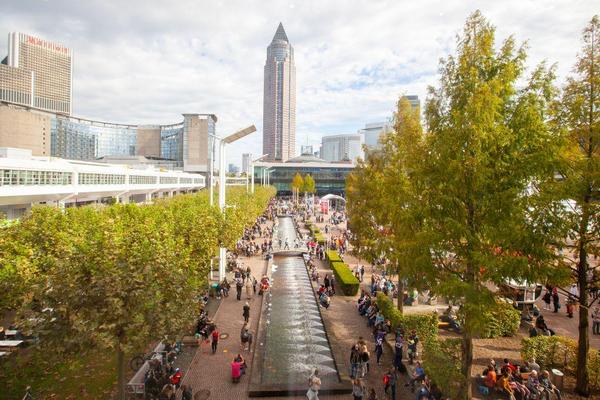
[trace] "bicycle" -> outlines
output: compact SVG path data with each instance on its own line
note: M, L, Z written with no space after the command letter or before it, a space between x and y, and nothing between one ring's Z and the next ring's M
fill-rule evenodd
M134 371L138 371L142 367L146 361L150 361L156 358L157 353L160 357L159 359L162 365L164 364L166 357L167 351L154 352L154 351L146 355L144 354L139 354L131 358L129 364L130 368Z
M22 400L32 400L34 399L31 393L31 386L27 386L26 389L25 395L23 396Z

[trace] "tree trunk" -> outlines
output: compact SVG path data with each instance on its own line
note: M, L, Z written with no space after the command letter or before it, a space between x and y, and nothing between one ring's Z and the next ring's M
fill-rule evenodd
M471 369L473 357L473 341L472 334L468 328L467 321L467 317L465 317L465 329L463 335L463 361L462 370L465 381L463 387L463 398L471 399L472 395L472 388Z
M401 315L403 314L403 299L404 285L399 273L398 278L398 293L397 304L397 308Z
M579 332L577 358L576 383L576 391L579 395L589 397L589 384L588 359L589 345L588 294L587 271L587 253L585 248L582 244L579 251L578 272L579 302L579 324L578 328ZM584 243L581 237L579 243Z
M124 352L122 348L120 341L117 346L117 370L118 380L117 384L118 388L117 397L118 400L125 400L125 377Z

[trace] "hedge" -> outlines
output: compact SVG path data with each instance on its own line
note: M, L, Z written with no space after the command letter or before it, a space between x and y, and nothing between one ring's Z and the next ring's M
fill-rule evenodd
M485 313L484 316L485 323L480 333L482 338L510 337L515 335L520 327L521 315L520 311L514 308L512 304L499 301L493 309Z
M537 336L529 338L522 339L521 355L523 360L530 360L535 357L537 363L544 369L556 368L565 372L574 373L577 366L577 341L570 338L559 336ZM588 352L588 367L590 388L600 389L600 355L597 350L593 349Z
M384 317L390 320L394 330L400 325L407 332L415 330L421 341L423 352L423 364L427 374L436 384L444 390L444 395L453 398L459 398L462 390L461 358L462 348L460 339L451 339L441 340L437 338L438 328L438 317L437 313L403 315L398 310L391 299L382 292L377 292L377 304Z
M336 251L329 250L326 253L330 268L332 269L336 277L339 286L345 295L352 296L357 294L360 284L358 280L352 273L348 265L342 261L340 257Z
M408 332L414 329L417 333L422 342L435 340L438 332L438 317L436 313L428 314L418 314L402 315L393 302L388 296L381 292L377 292L377 304L378 308L386 319L389 319L394 330L400 326L407 332Z

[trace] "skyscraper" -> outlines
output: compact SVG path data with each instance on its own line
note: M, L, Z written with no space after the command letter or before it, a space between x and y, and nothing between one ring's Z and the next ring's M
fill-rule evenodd
M250 174L252 159L252 153L243 153L242 156L242 173L246 173L248 175Z
M0 100L19 104L53 112L70 115L72 111L72 51L62 45L25 34L24 33L9 33L8 54L0 66Z
M263 141L263 153L268 155L267 160L284 162L295 156L296 110L296 86L294 56L293 50L282 24L280 23L271 43L267 49L267 57L264 69Z

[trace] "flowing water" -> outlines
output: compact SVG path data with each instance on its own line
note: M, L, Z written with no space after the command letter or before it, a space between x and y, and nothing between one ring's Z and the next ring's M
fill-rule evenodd
M275 384L306 385L309 376L314 368L318 369L322 382L339 382L338 374L319 311L319 306L313 292L309 276L302 257L294 256L275 256L272 266L272 286L267 298L266 323L265 354L263 360L262 384ZM279 217L278 235L283 241L287 240L292 244L296 238L296 233L291 217Z

